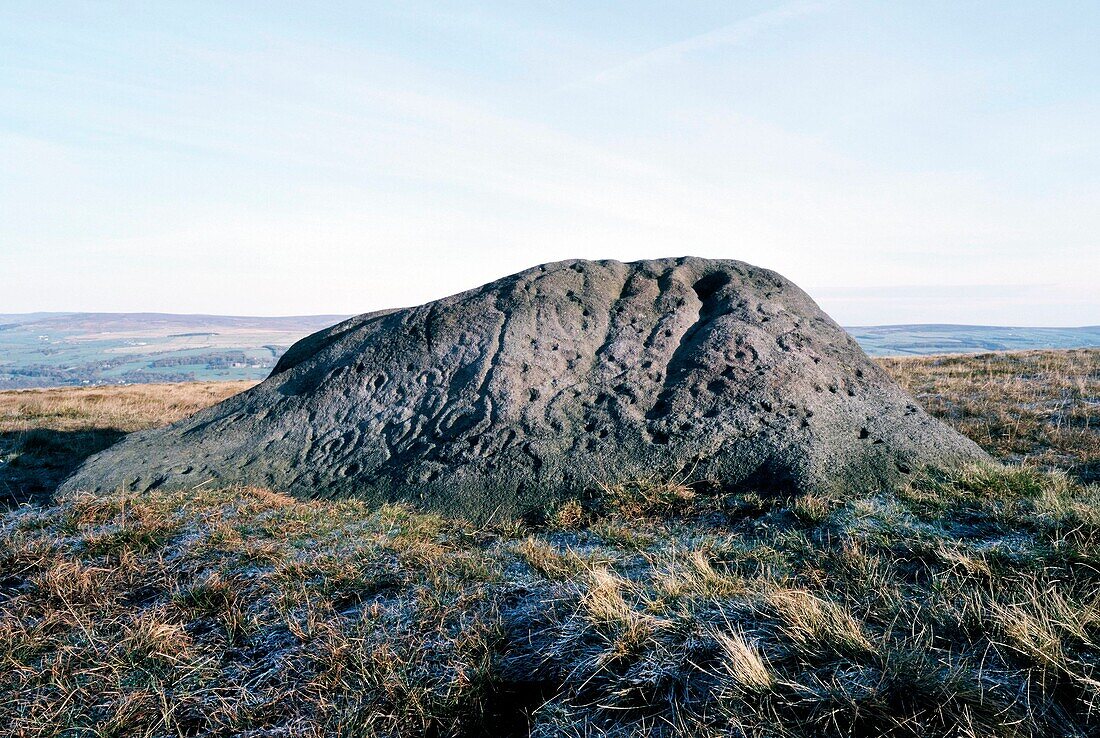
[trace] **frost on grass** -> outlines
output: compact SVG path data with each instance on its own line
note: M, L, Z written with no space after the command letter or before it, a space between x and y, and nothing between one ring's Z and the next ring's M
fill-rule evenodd
M1085 483L1100 446L1090 404L1096 396L1096 351L1065 354L898 362L926 403L1005 459L1039 461L1039 466L974 466L952 474L921 472L897 495L722 494L684 478L609 484L586 499L567 502L541 525L473 526L393 506L376 509L354 501L305 503L256 488L63 497L52 504L11 510L0 521L0 733L21 736L81 735L624 736L1088 736L1100 732L1100 488ZM168 402L136 390L118 396L0 397L20 452L46 464L51 450L27 434L39 427L81 431L157 422Z
M799 500L673 494L684 501L677 517L640 514L662 492L646 487L637 501L621 490L542 527L477 527L392 506L374 510L352 501L303 503L256 488L64 498L52 506L11 511L0 526L0 713L14 736L52 735L66 729L118 735L480 735L491 729L505 735L1085 735L1097 733L1100 692L1100 490L1058 475L989 465L952 475L923 474L896 500L834 498L815 503L816 515L799 514Z

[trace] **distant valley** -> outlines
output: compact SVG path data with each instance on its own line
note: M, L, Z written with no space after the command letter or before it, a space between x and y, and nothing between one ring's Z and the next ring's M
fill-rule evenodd
M282 353L301 337L342 320L346 316L332 315L291 317L245 317L143 313L42 313L34 314L0 314L0 390L36 387L190 381L261 379L269 373Z
M348 317L340 315L276 317L247 317L145 313L36 313L32 314L0 314L0 389L183 381L258 380L267 376L283 352L296 340ZM869 354L876 356L915 355L1057 348L1100 347L1100 326L1073 328L1026 328L921 324L846 328Z

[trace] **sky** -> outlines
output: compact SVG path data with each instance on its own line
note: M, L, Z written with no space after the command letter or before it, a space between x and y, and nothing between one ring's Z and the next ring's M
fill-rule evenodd
M636 259L687 255L744 260L789 276L845 325L937 322L1034 326L1100 323L1100 3L920 1L671 2L566 0L518 2L66 2L6 0L0 4L0 313L40 311L146 311L252 315L345 314L423 303L544 262L573 258Z

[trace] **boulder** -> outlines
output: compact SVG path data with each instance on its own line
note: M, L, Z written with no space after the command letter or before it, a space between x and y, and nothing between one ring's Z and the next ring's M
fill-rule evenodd
M62 487L98 491L252 484L307 498L354 496L376 502L399 501L480 521L538 514L601 485L666 477L705 483L717 491L748 489L774 494L890 490L924 466L946 467L987 458L975 444L928 415L800 289L777 273L736 261L686 257L632 262L577 260L546 264L419 307L364 314L305 338L290 348L264 383L171 426L133 434L85 463Z

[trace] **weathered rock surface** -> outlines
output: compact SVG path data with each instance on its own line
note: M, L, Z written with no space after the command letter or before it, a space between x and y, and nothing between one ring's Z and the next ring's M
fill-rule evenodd
M711 481L726 488L751 487L797 493L812 490L890 488L923 465L945 466L986 458L976 445L926 414L800 289L776 273L735 261L682 258L629 263L573 261L542 265L473 290L417 307L362 315L301 340L286 353L269 378L257 387L167 428L137 433L88 461L63 487L88 490L174 488L241 483L265 486L301 497L360 496L377 502L406 500L427 508L481 520L538 512L600 483L675 476Z

